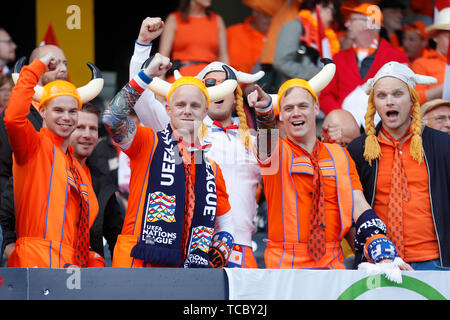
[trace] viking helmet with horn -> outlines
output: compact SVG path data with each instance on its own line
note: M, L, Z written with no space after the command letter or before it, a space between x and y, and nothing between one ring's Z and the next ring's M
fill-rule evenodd
M35 93L33 96L33 100L39 103L41 106L51 99L60 96L65 95L74 97L78 102L80 109L82 104L88 102L96 97L101 91L104 84L104 80L100 71L94 64L88 62L87 64L91 71L92 77L89 83L77 89L74 85L67 81L61 80L52 81L44 86L36 85L34 89ZM25 63L26 57L22 57L16 62L12 76L14 82L16 83L19 77L20 72Z
M375 76L367 81L365 85L365 90L369 97L367 111L365 117L366 127L365 131L367 136L365 142L364 158L371 165L373 160L378 159L381 155L381 149L377 139L374 121L374 117L376 112L376 107L374 101L374 87L378 80L385 77L392 77L403 81L408 87L412 103L412 113L411 130L413 135L411 140L410 151L412 158L419 162L423 161L424 154L421 134L422 130L421 117L421 110L419 97L414 88L418 84L429 85L437 82L436 78L428 76L416 74L408 67L395 61L392 61L387 63L377 72Z
M321 91L330 83L334 76L336 69L334 62L330 59L326 58L322 58L321 61L324 65L321 71L308 81L301 79L296 78L288 80L281 85L279 89L278 94L270 94L272 101L272 105L273 109L279 109L281 99L285 93L289 88L295 87L299 87L304 89L308 91L314 98L316 102L318 102L318 98L317 94Z
M226 80L218 86L210 87L206 88L202 81L194 77L182 77L178 79L173 83L170 83L157 77L154 77L147 87L156 94L165 97L169 101L171 95L175 89L183 85L192 85L200 89L204 94L207 99L208 106L210 102L222 100L225 96L234 91L237 85L237 81L233 79Z
M264 71L260 71L254 74L251 74L239 71L232 67L219 61L216 61L209 64L203 69L200 72L196 77L204 82L207 87L216 85L214 80L211 84L207 82L214 79L204 79L211 72L216 72L218 71L225 72L225 80L229 79L233 79L241 83L247 84L256 82L264 76ZM239 131L242 144L250 151L251 143L250 132L248 127L246 115L244 110L243 97L243 92L238 84L235 91L236 106L235 109L239 119ZM202 139L205 135L206 137L207 129L203 124L200 136ZM175 70L174 75L175 79L182 77L178 70Z

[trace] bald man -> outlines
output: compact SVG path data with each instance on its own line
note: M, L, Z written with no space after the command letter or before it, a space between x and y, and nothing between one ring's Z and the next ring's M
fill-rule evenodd
M345 147L354 139L360 136L360 129L355 119L352 114L348 111L343 109L335 109L328 114L324 120L321 131L321 136L322 142L333 143L337 143L344 147Z

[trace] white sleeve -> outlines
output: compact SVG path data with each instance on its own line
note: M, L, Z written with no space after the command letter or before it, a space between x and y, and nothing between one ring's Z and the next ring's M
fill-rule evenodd
M135 45L134 52L130 62L129 69L129 81L131 81L136 74L138 74L141 69L142 64L149 58L151 52L152 46L151 44L147 45L138 44L136 40Z
M147 126L151 128L155 131L160 131L164 129L170 121L170 119L167 113L163 104L156 99L154 93L150 89L146 88L142 95L137 101L134 107L134 109L143 126Z
M234 227L233 223L231 210L224 214L216 217L214 233L215 234L219 232L224 231L229 233L234 236Z
M155 97L154 93L150 90L147 87L136 103L133 109L134 109L142 125L150 127L155 131L159 131L164 129L170 121L170 119L166 112L165 108ZM133 55L130 62L129 73L130 81L137 74L138 74L141 69L142 64L147 60L150 55L152 45L140 45L136 41Z

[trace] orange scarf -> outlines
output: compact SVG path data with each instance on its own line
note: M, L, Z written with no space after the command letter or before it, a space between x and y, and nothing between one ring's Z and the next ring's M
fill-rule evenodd
M370 48L360 48L355 45L357 44L354 44L352 45L355 52L358 58L358 61L361 61L367 57L371 55L377 50L379 43L379 36L377 36L372 42L369 47Z
M316 20L312 15L311 10L301 10L298 15L303 27L303 34L300 39L305 42L308 46L314 48L318 50L318 45L320 41L319 36L318 24ZM331 54L333 55L339 52L340 48L340 43L336 34L333 29L329 28L324 29L324 34L328 41L330 48Z

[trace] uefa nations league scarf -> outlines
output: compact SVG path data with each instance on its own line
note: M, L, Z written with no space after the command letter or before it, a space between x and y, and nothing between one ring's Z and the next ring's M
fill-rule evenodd
M185 179L184 166L177 142L173 137L172 130L169 124L165 129L157 133L158 141L150 167L148 183L139 241L131 251L131 257L147 262L173 266L196 267L209 267L208 253L214 229L217 199L214 172L210 162L206 158L202 150L194 151L201 154L196 154L195 183L195 204L188 242L185 262L181 261L183 256L181 251L183 227L185 214Z

